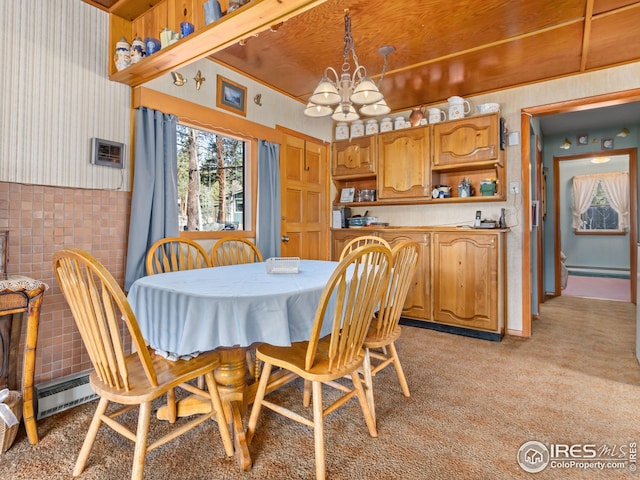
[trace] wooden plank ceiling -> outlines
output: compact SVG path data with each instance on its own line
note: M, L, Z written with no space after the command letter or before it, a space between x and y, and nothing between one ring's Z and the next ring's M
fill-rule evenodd
M384 0L328 0L319 6L255 36L213 54L209 58L241 72L304 103L321 78L325 67L330 66L340 73L343 61L344 11L348 7L352 22L352 32L359 61L375 80L379 80L383 58L378 51L381 46L392 45L396 50L388 59L388 68L381 85L386 101L394 112L415 106L444 102L451 95L468 96L585 72L640 60L640 1L620 0L406 0L399 2Z

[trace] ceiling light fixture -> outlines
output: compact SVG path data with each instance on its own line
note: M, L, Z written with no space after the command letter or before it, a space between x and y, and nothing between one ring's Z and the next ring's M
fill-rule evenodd
M627 136L630 133L629 130L625 127L615 136L619 137L623 137L623 138Z
M330 115L336 121L349 122L360 118L354 104L362 106L359 112L364 115L380 115L389 113L390 109L385 102L383 95L376 84L368 77L365 67L359 64L351 31L351 20L348 9L345 9L344 21L345 25L345 32L342 71L340 77L332 67L327 67L321 80L311 96L304 111L305 115L313 117L324 117ZM384 46L379 49L379 53L385 58L379 84L381 84L387 65L387 57L396 50L391 46ZM349 54L353 59L355 70L351 76L349 72L351 66L349 62ZM333 79L328 76L331 71Z
M559 148L567 150L568 149L571 147L571 143L569 139L567 138L565 138L565 140L563 144L561 144Z
M608 157L595 157L590 160L591 163L598 164L606 163L610 161L610 158Z

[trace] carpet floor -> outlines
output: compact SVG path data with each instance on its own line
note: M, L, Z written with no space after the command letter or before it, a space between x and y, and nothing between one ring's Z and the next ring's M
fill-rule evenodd
M592 444L615 453L626 452L631 441L640 442L640 367L635 357L635 306L631 303L560 296L544 303L530 339L505 336L502 342L492 342L406 326L397 344L411 391L411 398L403 397L393 369L387 369L374 378L379 438L370 438L357 402L353 400L325 419L327 478L340 480L385 479L419 480L430 479L530 479L534 475L523 470L517 462L518 449L526 442L536 440L548 446L559 444ZM147 455L145 479L314 479L313 433L308 428L263 410L250 451L254 462L251 472L240 472L233 458L226 459L215 424L208 423ZM0 478L9 480L70 479L73 466L96 405L95 401L38 421L39 445L30 447L22 427L15 443L0 459ZM132 444L103 426L80 480L129 479L132 460ZM548 467L535 475L536 479L613 479L639 478L629 470L628 455L624 455L625 468L618 471ZM294 382L271 395L301 406L302 383Z

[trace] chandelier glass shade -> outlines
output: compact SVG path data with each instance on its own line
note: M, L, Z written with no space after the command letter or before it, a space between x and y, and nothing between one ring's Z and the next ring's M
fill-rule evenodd
M347 10L345 10L345 24L344 57L340 76L331 66L326 68L322 78L311 96L304 111L305 115L313 117L322 117L331 115L335 121L349 122L361 118L354 105L360 106L359 112L364 115L378 115L387 113L391 110L386 104L383 96L378 87L369 77L364 66L359 65L351 32L351 20ZM394 51L393 47L381 47L380 51L384 56L384 65L380 80L385 74L387 55ZM351 67L349 60L350 54L356 67L353 74L348 73Z

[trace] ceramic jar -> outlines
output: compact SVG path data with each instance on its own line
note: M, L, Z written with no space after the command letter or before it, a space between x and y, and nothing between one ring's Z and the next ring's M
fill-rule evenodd
M365 133L364 124L363 120L354 120L351 125L351 131L350 129L351 137L354 138L364 136Z
M338 122L336 126L335 133L335 139L338 140L344 140L349 138L349 128L346 122Z
M407 122L405 118L401 116L395 118L395 125L394 129L397 130L401 129L406 128L406 126Z
M121 40L116 43L116 48L114 58L115 65L117 70L120 71L127 67L131 64L130 45L124 37L122 37Z
M393 123L390 117L386 117L382 119L380 123L379 130L381 132L387 132L393 130Z
M132 42L130 51L131 53L131 64L135 64L141 60L146 56L146 50L145 43L139 36Z
M366 121L365 131L366 135L370 135L378 133L379 129L379 127L376 119L370 119Z

